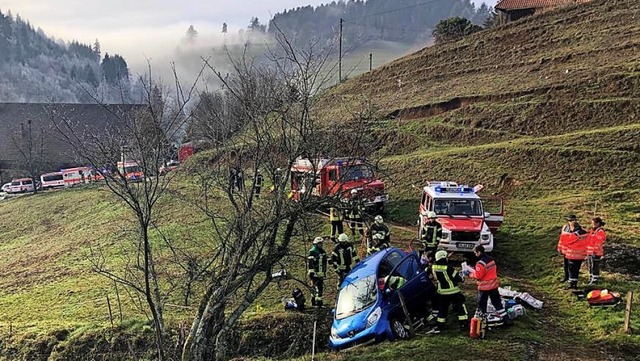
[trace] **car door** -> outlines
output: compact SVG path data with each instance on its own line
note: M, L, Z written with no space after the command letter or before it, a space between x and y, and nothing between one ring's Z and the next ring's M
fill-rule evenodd
M392 271L389 275L393 276L405 278L404 284L397 290L394 292L401 292L404 298L410 313L414 314L424 306L426 294L432 286L424 270L420 267L420 263L416 253L411 253L406 256Z

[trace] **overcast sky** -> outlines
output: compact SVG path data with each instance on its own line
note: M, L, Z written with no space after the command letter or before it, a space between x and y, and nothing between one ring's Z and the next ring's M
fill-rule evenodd
M68 41L75 39L85 43L92 43L96 38L100 40L103 52L120 53L133 65L142 64L146 58L152 58L168 46L173 50L183 36L189 25L193 24L202 37L220 33L223 21L228 23L230 33L246 27L251 17L257 16L265 25L272 15L283 10L308 5L318 5L328 1L316 0L118 0L0 0L0 10L5 13L9 10L15 15L19 14L24 19L29 20L34 27L40 27L50 36ZM487 4L493 5L496 0L486 0ZM480 4L482 0L473 0L474 3Z

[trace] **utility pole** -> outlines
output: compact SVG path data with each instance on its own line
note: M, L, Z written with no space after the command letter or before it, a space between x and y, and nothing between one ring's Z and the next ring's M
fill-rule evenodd
M373 70L372 69L372 53L370 53L369 56L369 71Z
M343 82L342 81L342 46L343 28L343 24L344 20L340 17L339 30L339 79L339 83Z

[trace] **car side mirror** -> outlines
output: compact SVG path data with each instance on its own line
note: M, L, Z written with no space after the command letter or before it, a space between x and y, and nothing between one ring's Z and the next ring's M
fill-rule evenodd
M485 212L484 214L484 218L488 218L492 215L488 212Z

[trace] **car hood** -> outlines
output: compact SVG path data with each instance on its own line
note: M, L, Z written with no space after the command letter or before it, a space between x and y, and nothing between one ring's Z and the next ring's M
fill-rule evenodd
M374 311L377 306L377 301L376 303L362 311L358 313L340 320L334 318L332 325L332 327L338 335L342 338L349 338L354 336L359 333L365 329L368 316Z
M438 218L438 222L445 228L451 231L476 232L482 231L484 220L483 218L448 218L444 217L442 218Z

